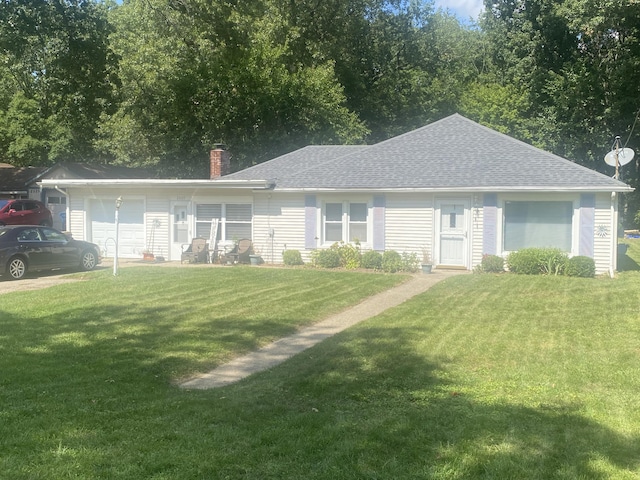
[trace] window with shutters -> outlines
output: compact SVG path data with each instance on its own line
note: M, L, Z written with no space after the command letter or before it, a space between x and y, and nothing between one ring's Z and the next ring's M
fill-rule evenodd
M324 243L333 243L342 241L347 242L353 242L358 241L365 244L368 240L369 224L369 205L366 203L352 202L326 202L324 206L323 219Z
M572 245L572 235L573 203L568 201L506 201L504 208L504 251L515 251L530 247L552 247L557 248L570 253Z

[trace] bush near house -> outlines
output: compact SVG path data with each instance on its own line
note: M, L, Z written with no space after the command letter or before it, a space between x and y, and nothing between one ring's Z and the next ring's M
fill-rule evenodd
M362 257L359 240L353 244L344 242L336 242L329 248L338 253L340 260L340 266L347 269L358 269L361 265L361 257Z
M379 252L371 250L366 252L362 255L361 262L361 266L366 269L381 270L382 268L382 254Z
M285 250L282 255L284 265L289 266L293 266L304 265L303 259L299 250Z
M336 242L328 249L316 250L311 253L311 261L314 266L322 268L334 268L341 267L347 269L352 269L363 268L377 270L381 270L386 273L407 272L417 272L420 262L417 254L404 252L400 253L394 250L389 250L381 253L374 251L368 251L363 254L361 253L359 241L353 244L342 242Z
M577 256L569 258L567 254L558 249L550 248L527 248L516 252L512 252L507 258L507 264L509 271L519 274L534 275L564 275L578 277L595 277L595 262L592 258L585 256ZM483 264L480 268L484 268Z
M505 271L504 268L505 261L501 256L495 255L485 254L482 259L480 264L477 266L475 271L478 273L502 273Z
M401 271L406 272L416 272L420 264L418 256L415 252L412 253L402 252L401 256L402 262L402 266Z
M595 262L592 258L585 256L576 256L569 259L566 263L564 271L565 275L569 276L578 277L585 277L589 278L595 276Z
M321 249L315 250L311 253L311 262L315 267L326 268L338 268L341 263L340 254L334 249Z
M382 255L382 270L387 273L393 273L398 272L402 270L402 257L397 251L393 250L387 250Z

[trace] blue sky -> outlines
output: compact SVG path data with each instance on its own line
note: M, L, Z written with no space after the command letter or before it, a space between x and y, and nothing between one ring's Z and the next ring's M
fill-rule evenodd
M483 0L435 0L435 7L447 10L456 15L461 21L467 21L470 17L477 20L479 14L483 8Z

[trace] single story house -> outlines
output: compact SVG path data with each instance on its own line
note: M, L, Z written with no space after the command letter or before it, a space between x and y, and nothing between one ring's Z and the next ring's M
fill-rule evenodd
M594 258L598 273L615 272L617 251L618 194L634 190L624 183L480 125L458 114L371 146L309 146L235 173L225 175L229 165L229 152L215 148L210 154L211 179L195 180L145 179L48 179L41 182L42 187L66 192L69 227L74 237L99 243L109 257L115 248L115 198L124 200L119 211L119 254L123 257L140 258L145 250L173 261L179 259L183 246L198 236L210 238L215 227L220 243L249 237L266 262L280 263L284 249L298 249L306 259L314 249L326 248L338 241L359 241L363 250L420 252L428 250L436 267L471 269L487 254L503 255L530 246L558 247L572 255L584 255Z

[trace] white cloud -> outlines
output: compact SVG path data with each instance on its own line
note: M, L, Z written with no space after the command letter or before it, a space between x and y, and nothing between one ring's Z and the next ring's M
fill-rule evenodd
M465 21L471 17L472 19L477 20L480 13L484 8L483 0L435 0L435 7L447 10L456 15L460 20Z

